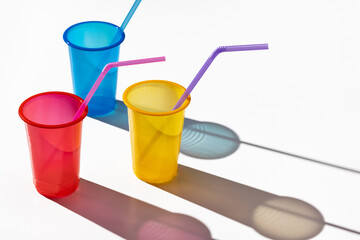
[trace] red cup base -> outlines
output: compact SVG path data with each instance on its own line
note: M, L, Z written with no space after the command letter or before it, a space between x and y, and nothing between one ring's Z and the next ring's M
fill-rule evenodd
M48 197L64 197L69 195L75 191L77 189L79 184L79 180L65 184L58 185L54 184L50 184L39 181L35 179L34 180L34 184L36 189L40 194L45 196Z

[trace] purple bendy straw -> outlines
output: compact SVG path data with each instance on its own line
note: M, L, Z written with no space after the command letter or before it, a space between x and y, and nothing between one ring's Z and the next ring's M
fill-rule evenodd
M258 44L244 45L222 46L218 47L211 55L204 64L192 81L181 97L176 104L172 110L174 110L180 107L189 95L193 89L199 81L205 72L216 57L216 56L222 52L243 51L260 50L264 50L268 49L268 45L267 43L265 44Z

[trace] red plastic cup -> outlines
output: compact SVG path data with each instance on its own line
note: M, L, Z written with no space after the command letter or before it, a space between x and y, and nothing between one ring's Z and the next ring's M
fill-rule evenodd
M34 185L39 193L45 196L52 197L60 197L68 195L77 189L79 182L80 152L82 128L82 122L89 110L86 108L82 115L74 121L72 120L77 110L83 101L79 96L64 92L45 92L33 96L25 100L19 107L19 116L25 123L31 159Z

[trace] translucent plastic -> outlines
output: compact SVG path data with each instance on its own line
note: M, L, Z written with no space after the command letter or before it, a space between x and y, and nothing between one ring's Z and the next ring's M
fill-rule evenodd
M128 108L129 128L131 140L133 167L134 172L137 177L142 180L151 183L161 183L169 181L177 175L177 164L180 147L185 111L190 102L190 95L181 107L175 110L171 110L184 92L185 88L175 83L161 80L151 80L137 83L127 88L123 95L123 100Z
M63 39L69 47L69 51L72 77L73 87L74 93L84 99L107 63L118 61L120 45L123 41L125 37L124 31L117 26L111 23L95 21L77 23L69 28L63 33ZM89 116L97 116L106 114L110 112L114 109L116 101L117 75L117 69L115 68L110 70L100 85L94 96L89 103Z
M19 108L19 115L25 123L32 167L34 184L38 192L43 195L51 197L60 197L65 196L75 191L78 186L79 180L80 154L82 126L82 121L86 116L88 111L87 107L78 119L72 121L73 117L80 106L83 100L79 97L73 94L61 92L47 92L32 96L24 101Z

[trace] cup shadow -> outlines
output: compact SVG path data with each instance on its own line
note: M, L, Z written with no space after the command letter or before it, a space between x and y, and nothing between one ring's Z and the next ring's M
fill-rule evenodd
M186 118L185 117L180 151L183 154L194 158L211 160L216 159L227 157L237 151L239 147L241 142L237 134L231 129L219 124L210 122L202 122Z
M280 196L241 184L197 170L179 164L177 177L172 181L166 184L152 185L167 192L194 203L238 222L252 228L260 234L266 237L277 240L286 240L290 239L295 240L309 239L319 234L322 230L325 223L322 214L313 206L301 200L289 197Z
M117 235L127 239L135 239L139 240L150 239L189 239L193 240L212 239L210 231L203 223L196 219L187 215L174 213L152 205L120 193L84 179L80 179L79 187L74 193L69 196L61 198L48 198L51 200Z
M277 153L301 160L303 160L317 164L338 169L357 174L360 174L360 170L350 168L307 157L277 149L241 140L234 131L227 127L216 123L208 122L202 122L187 118L185 118L182 136L180 151L183 154L194 158L210 160L224 158L236 152L241 144L243 144L260 149ZM124 130L129 131L128 120L127 107L122 101L116 100L116 105L114 111L106 115L93 118Z

